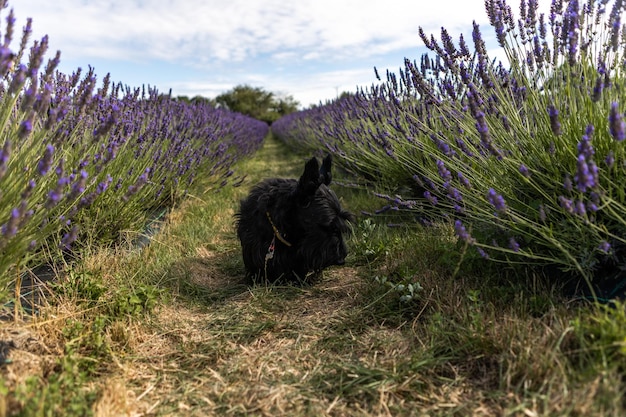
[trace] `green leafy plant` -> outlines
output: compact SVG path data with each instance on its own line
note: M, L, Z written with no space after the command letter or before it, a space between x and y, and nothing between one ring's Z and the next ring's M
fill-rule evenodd
M388 288L399 295L399 301L403 303L407 303L415 300L423 289L419 282L413 277L401 279L399 282L389 280L388 276L375 276L374 279L375 282Z

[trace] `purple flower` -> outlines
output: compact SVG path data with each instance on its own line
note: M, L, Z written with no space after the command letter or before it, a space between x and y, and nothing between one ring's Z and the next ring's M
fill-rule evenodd
M54 147L50 144L45 147L44 156L40 160L37 166L37 172L42 176L46 174L50 170L53 160Z
M73 226L69 232L65 234L62 238L59 246L63 249L69 250L71 248L71 244L77 239L78 235L78 230L77 226Z
M450 185L449 184L447 188L448 194L452 199L458 201L456 202L461 202L462 200L462 196L458 189Z
M549 117L550 119L550 123L553 134L558 136L561 135L561 125L558 118L558 110L552 105L551 104L548 108Z
M493 188L490 188L488 192L488 197L487 195L488 200L495 208L498 212L503 213L506 211L506 204L504 199L501 195L497 194Z
M477 251L480 255L482 257L485 259L489 259L489 255L481 248L477 246L475 246Z
M601 251L606 254L608 254L609 253L611 249L611 245L606 241L603 241L599 244L598 249Z
M470 187L471 189L471 184L470 184L469 180L466 179L461 172L458 172L457 175L460 182L463 186L469 189Z
M591 144L591 136L594 129L592 124L587 126L585 133L582 138L582 140L578 143L577 147L579 154L585 156L586 160L590 160L593 156L595 152Z
M11 215L7 223L3 225L1 229L2 233L5 238L10 238L14 237L17 233L20 219L21 215L19 209L13 208L11 212Z
M110 174L107 174L107 179L106 177L105 181L99 183L96 189L97 194L100 194L106 190L111 183L113 179Z
M11 153L11 142L7 139L4 144L3 148L0 151L0 178L2 178L6 172L7 166L8 161Z
M613 51L617 51L619 44L620 33L621 23L621 2L616 2L614 6L614 10L612 12L610 16L611 34L611 44ZM619 4L619 10L617 9Z
M558 199L560 206L568 212L568 213L572 214L574 213L574 209L572 204L572 200L568 199L567 198L563 196L559 196Z
M573 185L569 175L566 175L563 186L565 187L563 188L569 192L571 192L573 189Z
M36 185L36 183L33 179L29 180L28 184L24 190L21 195L21 198L24 200L28 199L31 195Z
M69 183L69 178L62 177L57 181L57 185L54 190L51 190L48 194L48 198L45 204L45 208L50 209L53 207L61 200L65 186Z
M531 175L527 167L523 164L521 164L519 168L519 171L524 177L529 178Z
M23 86L25 82L26 78L27 67L21 63L17 68L13 76L11 83L9 87L9 94L15 94L19 92Z
M151 171L152 170L148 167L145 171L137 180L135 184L129 186L128 189L127 193L123 196L124 201L128 200L131 196L135 194L147 183L148 179L148 175Z
M424 197L433 205L437 205L438 201L436 196L432 196L430 192L429 191L425 191L423 194Z
M577 189L581 192L585 192L589 188L593 188L597 185L596 181L597 173L597 168L592 160L589 164L586 161L585 156L581 154L578 158L577 167L577 171L575 176L575 180L577 184Z
M611 168L613 165L615 161L613 151L610 151L607 155L605 159L605 162L608 168Z
M618 102L613 102L611 106L609 117L609 127L611 135L618 141L623 141L626 137L626 129L622 114L618 110Z
M586 206L588 211L595 212L599 210L599 208L595 202L589 201L588 201Z
M436 142L438 148L444 155L449 156L453 156L454 152L447 143L439 139L435 138L432 139Z
M436 164L437 164L439 174L441 178L445 181L449 181L452 177L450 171L446 168L442 160L437 160Z
M28 117L21 122L20 125L18 132L18 136L20 139L24 139L28 137L32 131L33 127L33 121L36 113L31 111Z
M509 248L515 252L519 252L520 248L520 246L518 242L512 237L509 240Z
M458 138L456 140L457 145L467 156L472 157L474 156L473 152L470 151L466 144L462 139Z
M586 211L584 202L582 200L578 200L575 202L574 209L574 213L580 216L584 216L586 215Z
M460 220L456 220L455 223L455 232L458 237L463 241L470 244L474 244L475 243L475 239L468 233L465 227Z
M602 91L604 87L603 78L602 76L598 76L598 77L595 84L592 95L592 100L595 102L599 101L601 96Z
M76 198L81 194L84 192L86 186L86 182L88 175L86 171L82 170L81 169L80 175L77 181L73 184L70 192L68 196L68 199L72 200Z
M576 62L576 54L578 49L579 7L578 1L573 0L568 2L568 5L565 13L563 16L563 36L568 46L569 63L573 66Z

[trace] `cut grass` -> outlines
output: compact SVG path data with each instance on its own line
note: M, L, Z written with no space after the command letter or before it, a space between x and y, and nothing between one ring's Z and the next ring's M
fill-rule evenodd
M559 415L623 416L626 322L622 303L606 308L560 298L559 293L531 275L485 268L472 259L465 260L454 277L459 257L452 230L446 225L423 228L404 218L405 228L386 228L384 219L359 217L350 245L348 265L325 271L323 279L311 286L245 285L238 241L234 232L234 211L250 186L262 178L274 176L298 177L307 156L290 155L280 143L270 139L255 158L239 163L238 171L249 175L241 188L228 187L194 196L172 212L158 234L141 251L130 245L109 250L95 250L64 277L38 316L26 321L0 323L0 359L8 362L0 367L0 415L94 415L234 415L344 416L413 415ZM382 203L367 192L334 186L347 209L373 211ZM421 284L412 302L400 302L409 282Z

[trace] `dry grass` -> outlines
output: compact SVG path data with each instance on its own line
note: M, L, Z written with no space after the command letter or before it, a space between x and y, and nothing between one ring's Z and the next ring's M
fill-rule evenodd
M453 242L443 229L412 231L368 236L368 248L380 240L382 248L374 260L361 255L362 242L352 241L354 255L348 266L327 270L320 281L309 287L246 285L233 226L233 211L246 188L212 191L191 199L172 214L150 246L138 251L130 247L96 251L79 265L72 278L83 286L66 284L31 320L0 323L0 359L10 361L0 366L0 417L21 411L25 415L42 415L43 409L53 415L141 416L283 416L566 415L623 415L625 353L601 341L605 334L590 339L585 331L598 325L586 317L597 317L601 327L615 319L579 304L565 303L543 286L518 286L466 269L452 279L456 258L442 261ZM286 152L271 140L259 157L241 166L252 175L247 185L301 162L295 157L267 164ZM415 302L400 304L397 293L373 282L372 275L417 279L424 288ZM150 288L158 289L158 303L138 313L121 308L130 295L152 294Z

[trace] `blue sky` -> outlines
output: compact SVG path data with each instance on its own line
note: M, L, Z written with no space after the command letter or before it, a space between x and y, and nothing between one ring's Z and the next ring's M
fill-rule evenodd
M180 95L213 97L240 84L247 84L282 94L290 94L304 106L334 98L338 92L356 90L357 86L368 86L375 82L374 65L383 75L386 68L395 71L403 65L404 58L417 59L426 51L418 34L418 26L438 36L443 25L455 39L461 33L470 34L473 19L480 24L485 36L491 33L483 0L315 0L290 2L281 0L9 0L9 8L13 8L17 21L16 38L29 16L33 19L33 40L49 34L51 52L61 50L61 71L69 73L79 67L93 66L99 78L110 72L113 80L131 86L152 85L160 91ZM9 11L3 10L3 21ZM517 2L510 3L517 10Z

